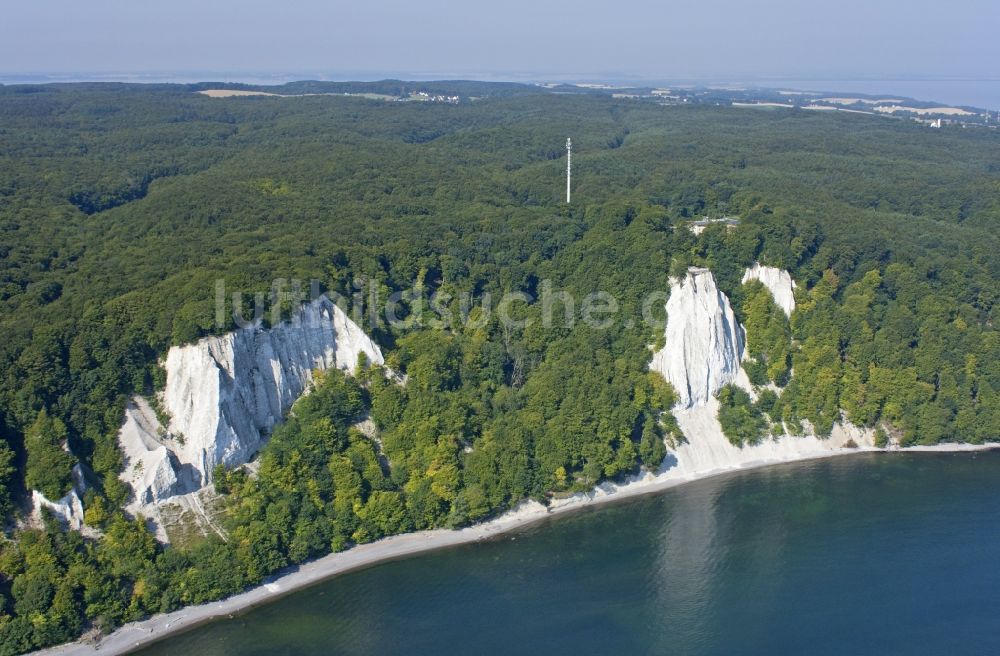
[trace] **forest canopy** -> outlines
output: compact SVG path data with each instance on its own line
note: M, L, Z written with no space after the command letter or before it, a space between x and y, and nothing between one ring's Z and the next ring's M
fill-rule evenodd
M663 337L646 323L617 321L610 329L542 322L541 282L580 298L602 289L617 298L621 318L637 316L644 297L667 288L670 273L692 264L710 267L747 330L752 382L781 390L752 400L736 389L722 391L723 425L737 444L765 439L777 422L826 434L842 417L906 444L992 440L1000 433L1000 337L996 327L999 272L1000 138L993 129L934 129L891 118L793 110L768 112L720 106L671 107L595 94L553 94L517 85L460 87L481 99L457 104L397 103L346 96L207 98L190 85L94 85L0 86L0 505L11 538L0 550L0 653L17 653L154 613L231 594L287 565L403 530L459 526L494 515L527 498L545 500L661 465L668 445L684 439L669 413L674 392L648 369L649 347ZM130 492L117 478L123 463L115 441L125 402L134 393L152 398L164 379L157 362L171 346L234 327L216 321L216 284L271 303L272 280L311 280L350 299L360 279L390 294L418 288L481 300L517 291L532 299L515 307L526 327L512 331L494 318L444 329L366 324L407 384L398 385L379 368L362 367L353 377L330 371L295 407L258 457L259 472L218 471L229 541L213 536L166 548L120 508ZM87 477L86 518L97 538L57 527L16 529L31 488L54 500L68 491L76 463ZM742 270L755 261L789 270L799 285L797 310L787 319L760 285L741 285ZM562 202L565 137L574 140L574 203ZM712 226L695 236L687 222L705 217L738 217L736 227ZM393 92L401 83L390 82L347 92Z

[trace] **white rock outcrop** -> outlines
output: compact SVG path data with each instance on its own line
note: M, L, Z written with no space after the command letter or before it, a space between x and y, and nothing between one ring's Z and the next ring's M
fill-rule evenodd
M125 460L125 469L120 478L130 484L134 493L134 505L141 506L154 503L171 496L189 485L196 485L198 481L187 481L188 485L179 485L176 458L171 458L172 453L165 444L167 436L166 429L161 425L149 403L143 397L135 397L126 406L125 421L119 433L119 445Z
M713 398L706 406L684 409L675 409L673 413L682 431L687 437L687 442L672 450L676 462L667 463L666 468L675 475L688 476L740 468L761 463L790 461L819 456L856 447L872 448L874 443L874 430L862 429L849 424L836 423L829 437L818 437L809 429L804 436L784 434L766 438L754 445L735 446L725 437L718 419L719 400Z
M667 319L665 347L654 355L649 368L662 374L677 392L679 408L705 405L725 384L736 383L750 390L750 384L740 365L744 355L744 330L738 325L728 299L717 287L713 274L708 269L690 268L684 278L671 280L671 291L666 306Z
M842 422L835 425L831 435L825 438L818 437L808 427L804 436L784 434L764 439L757 445L734 446L724 434L718 419L719 402L714 394L724 385L732 383L754 393L741 364L744 354L744 329L737 324L727 297L719 291L710 270L691 268L683 280L672 280L667 309L666 344L662 350L654 354L650 367L664 376L676 389L679 401L671 411L686 439L685 443L668 448L669 453L660 471L646 474L642 480L648 483L687 480L718 472L774 462L784 462L833 454L858 448L873 449L874 433ZM787 312L794 307L794 283L785 271L756 265L744 275L744 280L761 280L775 296L776 302Z
M755 263L752 267L747 268L742 279L743 284L756 280L761 282L770 292L776 305L783 310L786 315L790 317L795 308L794 290L797 286L788 271Z
M80 530L84 523L84 513L82 498L86 489L86 485L81 467L78 463L72 470L72 489L63 497L56 501L51 501L40 492L32 489L32 519L37 525L41 525L43 508L51 512L54 516L71 529Z
M220 336L206 337L191 345L171 348L165 359L166 385L159 402L171 421L164 427L146 400L137 397L127 406L124 424L119 434L119 443L126 462L121 478L134 489L133 510L181 494L189 493L211 482L213 470L218 463L231 467L245 463L255 454L274 426L312 381L313 371L334 368L354 370L362 353L371 364L384 364L380 349L340 308L324 297L303 306L293 319L269 329L245 328Z

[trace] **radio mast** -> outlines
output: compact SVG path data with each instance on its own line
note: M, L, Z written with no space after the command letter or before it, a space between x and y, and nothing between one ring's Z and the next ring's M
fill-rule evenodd
M569 137L566 142L567 156L566 185L566 203L570 205L571 199L571 168L572 146L571 140Z

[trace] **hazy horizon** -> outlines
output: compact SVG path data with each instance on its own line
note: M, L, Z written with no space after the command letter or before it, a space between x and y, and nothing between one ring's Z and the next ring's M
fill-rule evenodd
M195 83L204 82L237 83L253 85L275 85L304 80L343 81L375 81L387 79L422 81L466 79L493 82L558 82L575 83L590 82L614 84L629 83L655 85L732 86L743 85L762 88L781 88L837 94L854 94L899 96L918 100L1000 111L1000 78L976 79L954 78L869 78L857 79L850 77L809 80L791 77L667 79L603 76L550 76L517 72L484 74L453 72L421 73L394 71L370 72L320 72L280 73L197 71L133 71L129 72L102 72L7 74L0 72L0 85L87 82L164 83Z
M977 89L977 85L1000 87L992 63L1000 54L992 29L1000 17L1000 7L984 0L958 0L943 10L939 2L846 0L835 5L804 4L799 0L774 0L763 7L736 0L707 0L694 7L628 0L612 4L590 0L515 1L485 6L429 0L419 4L372 0L364 5L303 0L288 10L257 0L220 0L208 5L187 0L156 4L101 0L86 3L52 0L9 7L0 26L0 80L17 81L44 75L158 78L189 74L265 79L432 79L453 78L526 81L635 80L672 82L739 83L794 87L793 81L831 82L825 90L864 91L841 82L899 82L874 92L901 93L913 82L944 83L945 90L920 99L1000 108L1000 89ZM965 85L968 89L951 93L946 86Z

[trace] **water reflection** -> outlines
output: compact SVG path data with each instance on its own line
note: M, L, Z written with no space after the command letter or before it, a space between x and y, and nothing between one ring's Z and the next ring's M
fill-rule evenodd
M566 516L517 534L349 574L240 617L208 625L147 650L147 654L197 653L203 656L239 654L569 654L754 654L795 653L880 656L885 653L1000 653L1000 623L995 614L1000 575L995 559L1000 529L1000 455L975 456L863 456L742 473L694 483L657 496Z
M718 485L694 484L683 494L669 495L669 517L660 534L651 584L654 602L650 610L656 631L658 644L671 645L681 652L692 652L703 640L708 626L714 586L724 548L720 543L719 535L720 529L717 503L722 490Z

